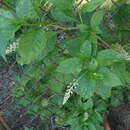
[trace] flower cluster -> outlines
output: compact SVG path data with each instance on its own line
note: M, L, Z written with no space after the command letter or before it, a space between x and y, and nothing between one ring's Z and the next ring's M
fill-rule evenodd
M6 50L6 54L8 54L14 51L15 51L18 46L18 45L19 44L17 40L16 42L14 42L8 46Z
M84 121L88 120L89 116L89 115L86 111L84 114Z
M67 87L66 93L65 93L63 101L63 105L67 102L71 95L73 94L74 90L78 84L77 80L75 78Z

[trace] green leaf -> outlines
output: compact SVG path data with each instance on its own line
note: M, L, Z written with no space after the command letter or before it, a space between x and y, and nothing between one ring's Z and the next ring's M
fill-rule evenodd
M92 109L92 108L94 104L93 105L93 101L90 97L90 99L88 99L88 101L84 103L83 102L83 106L84 110L91 109Z
M80 72L82 68L82 64L81 64L79 59L77 58L71 58L67 59L61 62L59 66L58 66L56 71L59 72L68 74L75 73L79 73Z
M15 18L14 17L12 13L8 10L2 9L1 7L0 12L0 16L4 18L11 19Z
M51 115L51 112L46 109L44 109L40 112L40 116L41 120L45 120L47 118Z
M54 4L56 6L61 9L72 9L73 7L72 1L70 0L48 0L48 2L50 2Z
M76 21L74 18L73 14L68 10L66 12L65 10L63 11L58 8L55 8L51 10L51 14L54 19L58 21L65 22L72 22Z
M103 67L105 68L98 69L100 70L98 72L103 75L103 83L105 86L109 86L114 87L122 85L122 84L119 78L116 74L112 72L107 68Z
M86 57L90 58L92 51L92 46L91 41L87 40L82 44L84 45L81 45L80 49L81 53L83 53Z
M100 112L95 111L94 110L91 118L92 120L95 124L100 122L101 124L103 122L103 118L105 118L101 115L103 114L98 113Z
M109 86L104 86L102 82L97 81L97 88L96 93L99 95L104 99L106 99L110 97L111 95L111 87Z
M66 74L56 73L52 73L54 74L50 77L49 82L49 89L55 92L60 93L62 92L65 86L65 84L68 84L73 80L72 77L73 79L72 75Z
M43 52L46 45L47 40L45 36L45 33L43 29L30 29L29 31L23 34L19 42L19 47L18 51L21 57L20 56L20 61L18 61L22 64L28 64L35 60L42 52L42 50Z
M28 100L24 98L23 98L19 100L18 99L18 104L24 107L28 107L26 106L30 105L31 102Z
M32 1L33 0L18 0L17 4L16 5L16 14L18 18L28 20L33 20L38 18L38 13L37 13Z
M93 123L89 123L88 126L88 130L96 130L96 128L94 124Z
M118 63L114 65L114 70L113 71L118 75L124 86L128 86L126 85L130 84L130 72L128 72L126 68L126 64L124 63L119 63L121 64Z
M111 49L105 49L107 50L103 50L99 52L98 51L97 58L98 64L102 66L108 66L114 64L116 62L122 61L123 59L123 57L117 52Z
M104 127L99 125L96 125L96 130L104 130Z
M72 121L72 122L70 130L82 130L81 125L79 122L79 118L74 117L70 117L73 118Z
M91 40L92 46L92 56L94 56L94 58L97 54L97 46L98 48L97 42L97 38L92 35L89 37L90 42Z
M110 97L111 93L111 89L114 87L116 87L122 85L122 83L116 74L110 71L108 68L105 67L101 68L100 68L98 72L103 75L103 79L99 81L97 81L97 86L98 84L96 93L100 95L101 95L101 97L105 99L109 97Z
M86 99L87 99L93 96L93 95L96 90L96 81L95 80L84 77L83 78L79 80L78 85L77 85L75 90L76 92L77 93L82 97Z
M91 71L91 72L96 70L98 66L98 64L95 58L93 58L90 62L88 66L88 70Z
M93 15L90 22L92 27L99 26L100 25L102 20L103 20L104 12L104 10L98 10L100 11L96 11Z
M60 95L59 94L52 96L50 99L51 103L55 104L57 106L62 106L63 105L63 101L64 95Z
M42 107L47 107L49 103L49 100L45 99L44 99L41 101Z
M83 6L82 11L87 12L89 12L93 11L98 7L102 5L105 1L106 0L91 0L91 1L87 3Z
M64 41L65 46L67 50L68 50L70 55L74 56L78 56L80 52L80 47L83 43L85 41L85 37L83 36L77 36L76 38L68 39Z
M47 40L47 42L44 50L39 56L37 60L38 61L43 60L41 59L45 58L45 56L49 55L47 54L53 51L54 48L55 50L55 46L57 38L56 32L52 31L46 31L45 36L44 36Z
M14 38L15 33L19 28L20 26L17 22L15 18L10 11L2 9L0 9L0 54L5 60L6 48L9 41L10 40Z
M76 26L80 29L81 33L85 33L91 28L86 24L79 24Z

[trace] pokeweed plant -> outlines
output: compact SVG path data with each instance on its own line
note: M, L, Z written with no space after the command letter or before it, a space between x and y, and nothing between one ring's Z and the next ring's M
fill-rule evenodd
M118 0L114 2L110 0L33 0L1 0L0 17L0 54L6 61L6 55L12 51L16 50L17 59L17 63L21 65L22 74L17 75L14 89L12 95L16 96L16 102L21 105L27 108L29 114L39 115L42 120L54 115L57 126L70 126L70 130L102 130L103 117L103 113L106 112L108 107L113 106L117 106L123 98L122 93L126 88L129 92L130 78L130 67L129 69L130 51L129 46L130 40L128 36L130 35L130 22L128 17L130 17L130 6L129 1L125 0L124 1Z

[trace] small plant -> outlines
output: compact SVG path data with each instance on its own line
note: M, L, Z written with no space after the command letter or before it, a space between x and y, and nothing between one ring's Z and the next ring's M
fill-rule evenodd
M17 59L17 63L22 66L22 74L17 75L13 95L17 97L17 103L27 108L29 114L39 115L43 120L54 114L57 126L70 126L70 130L102 130L103 113L106 112L108 107L119 105L123 99L122 93L127 88L129 92L130 78L130 51L129 47L130 39L128 38L130 34L130 22L128 17L130 17L130 3L126 0L122 1L118 0L114 3L110 0L51 0L4 0L1 2L0 15L0 54L6 61L6 52L11 53L8 49L16 43L12 51L16 51Z

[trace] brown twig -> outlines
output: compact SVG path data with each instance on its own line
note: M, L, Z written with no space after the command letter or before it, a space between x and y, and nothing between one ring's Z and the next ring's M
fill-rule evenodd
M0 113L0 122L4 127L6 130L11 130L7 124L2 117L2 113Z

